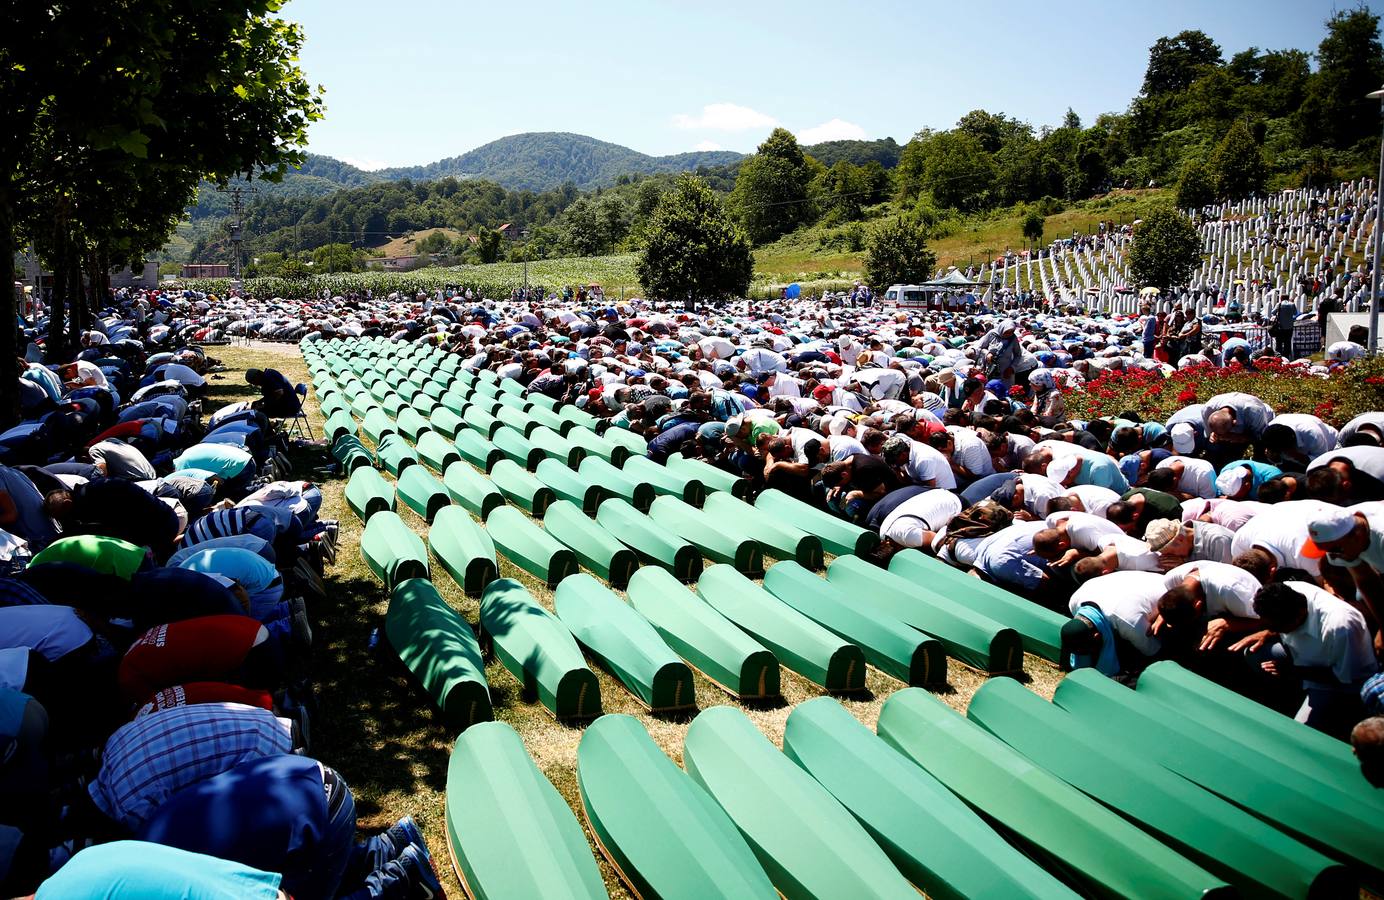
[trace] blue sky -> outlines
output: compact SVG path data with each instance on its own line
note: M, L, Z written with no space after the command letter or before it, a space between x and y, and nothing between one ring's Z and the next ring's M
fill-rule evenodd
M586 134L653 154L720 148L748 152L778 123L795 132L806 143L835 138L892 136L902 142L921 127L945 128L974 107L1004 112L1037 125L1058 123L1069 105L1088 123L1100 112L1123 110L1141 84L1149 47L1158 37L1197 27L1209 33L1229 56L1247 47L1315 49L1332 8L1349 7L1349 0L1160 0L1154 3L1111 0L917 2L724 0L673 2L620 0L472 2L468 0L291 0L283 14L304 25L307 37L301 64L312 81L326 86L326 117L311 128L310 149L370 168L424 163L463 152L502 136L525 131L568 131Z

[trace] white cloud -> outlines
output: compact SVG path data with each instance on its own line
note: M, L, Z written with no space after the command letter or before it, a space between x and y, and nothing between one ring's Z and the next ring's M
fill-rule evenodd
M373 171L390 167L388 162L378 160L370 158L361 158L346 156L341 156L339 160L366 171Z
M696 151L718 151L724 149L721 145L709 140L703 140L696 144L693 149Z
M750 108L730 103L717 103L704 106L699 116L693 116L681 113L673 116L673 126L685 130L700 129L723 131L740 131L771 128L778 124L777 120L766 114Z
M844 140L862 140L866 138L866 132L861 126L838 118L834 118L824 123L798 132L796 136L800 144L811 145L827 141Z

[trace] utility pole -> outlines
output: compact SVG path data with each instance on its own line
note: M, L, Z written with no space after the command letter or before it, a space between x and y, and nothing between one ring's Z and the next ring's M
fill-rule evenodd
M219 188L217 192L229 194L232 206L232 215L230 225L230 237L233 248L233 289L238 291L241 287L241 247L243 239L242 229L243 225L243 195L258 193L258 188L238 185L230 188Z

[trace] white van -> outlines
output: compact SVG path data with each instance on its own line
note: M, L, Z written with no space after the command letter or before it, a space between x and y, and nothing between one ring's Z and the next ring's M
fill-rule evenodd
M918 285L891 285L885 293L885 305L892 305L901 307L926 308L928 304L928 292Z

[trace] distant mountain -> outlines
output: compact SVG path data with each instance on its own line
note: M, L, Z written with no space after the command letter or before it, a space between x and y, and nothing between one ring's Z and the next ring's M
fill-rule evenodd
M839 161L847 161L857 166L873 161L887 169L891 169L897 166L901 153L901 147L891 136L882 139L870 141L862 140L842 140L826 142L804 147L804 151L829 168Z

